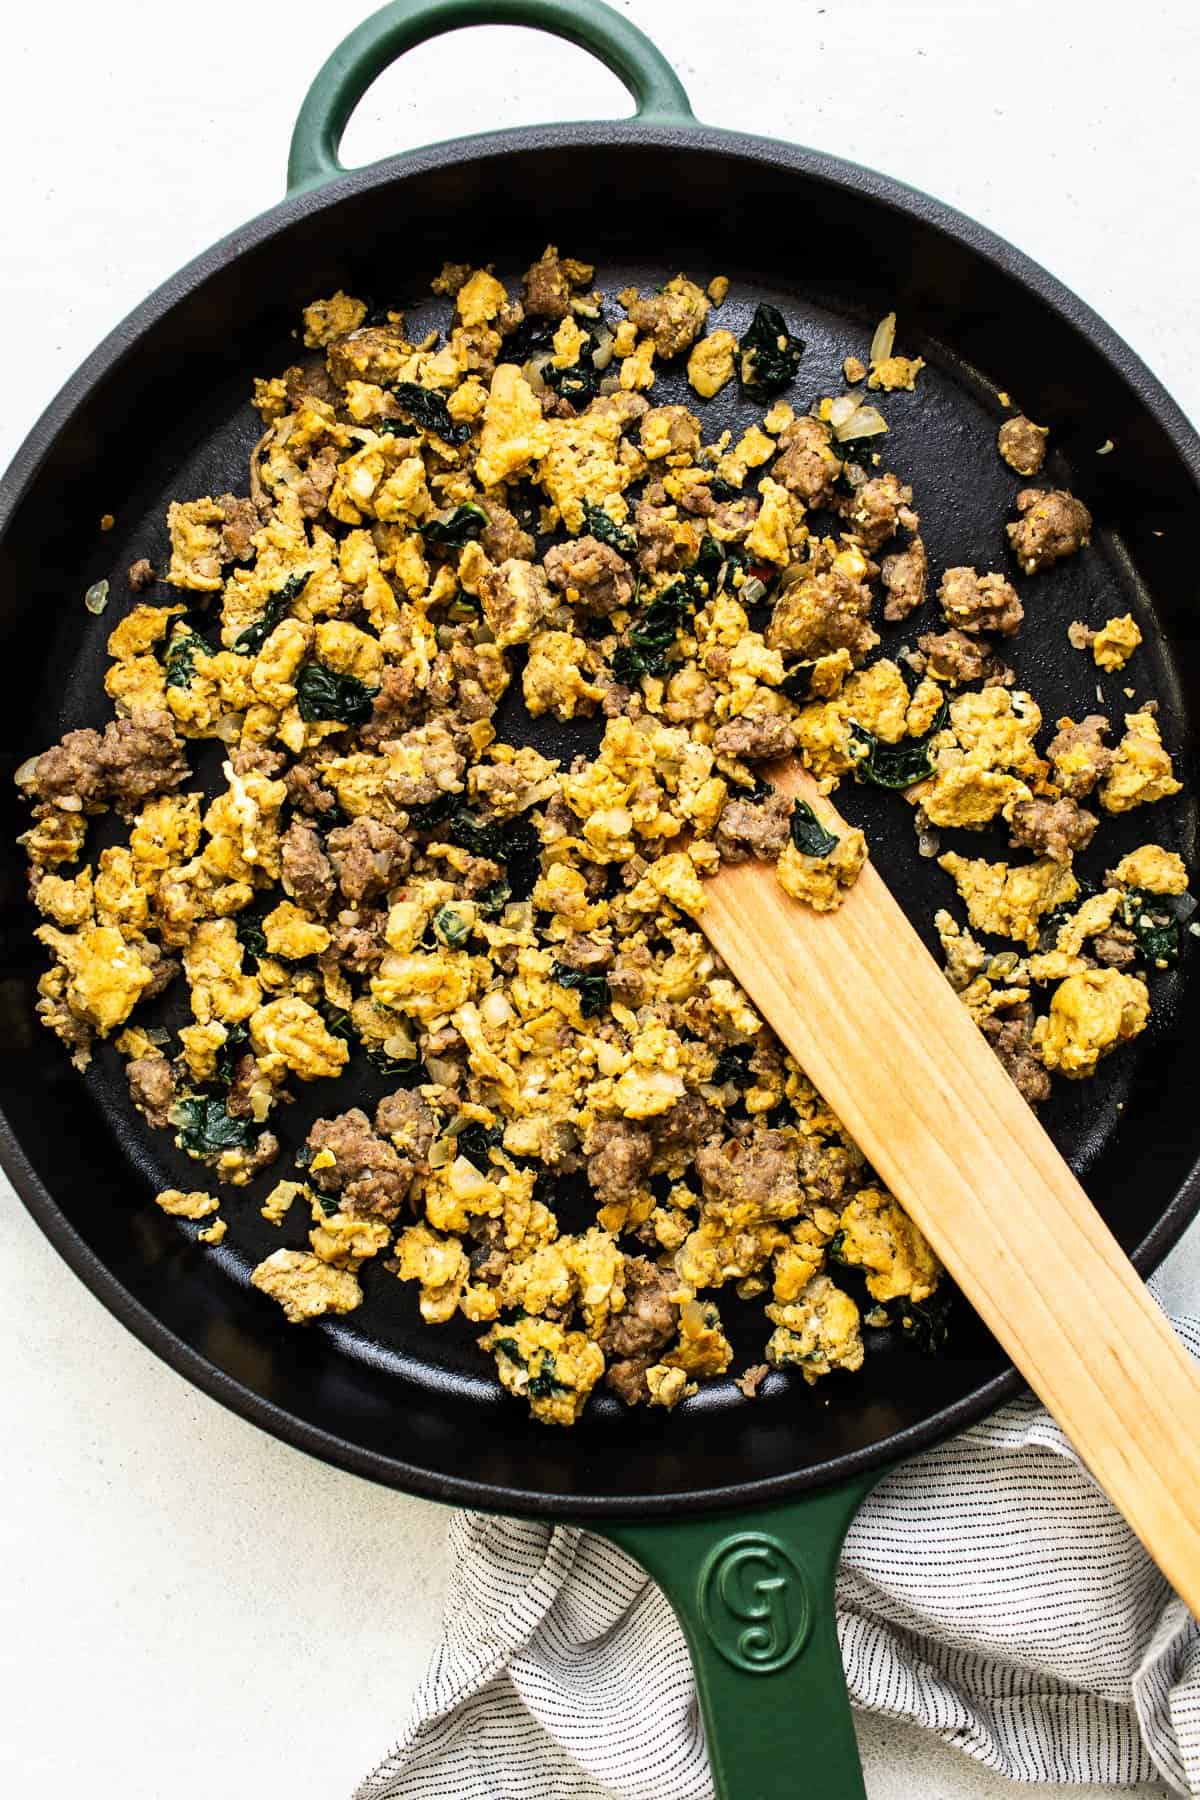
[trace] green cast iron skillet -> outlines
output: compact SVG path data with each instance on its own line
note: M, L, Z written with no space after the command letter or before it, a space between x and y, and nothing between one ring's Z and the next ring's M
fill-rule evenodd
M356 30L325 65L303 105L292 146L288 197L166 282L102 344L36 424L0 489L0 666L10 671L2 738L7 771L68 728L100 722L104 640L122 605L96 620L80 604L84 589L104 575L123 601L123 569L139 555L163 562L165 504L174 496L243 490L258 422L247 401L251 378L290 362L299 307L339 286L421 314L442 259L489 261L511 282L548 241L598 263L604 289L653 285L678 270L733 279L720 322L740 332L759 299L777 303L809 344L793 396L799 406L838 388L840 363L890 307L900 311L903 349L928 359L915 395L888 396L886 462L915 483L933 563L1009 567L1000 526L1018 485L994 453L1000 388L1053 430L1052 478L1081 492L1099 521L1092 547L1027 590L1028 619L1013 656L1050 720L1096 709L1096 670L1066 643L1066 623L1133 610L1147 638L1129 672L1103 679L1104 709L1119 716L1128 682L1158 699L1164 737L1189 778L1178 802L1107 825L1090 874L1149 836L1195 860L1192 729L1200 686L1194 539L1200 516L1200 441L1155 379L1098 317L1011 247L933 200L875 174L802 148L697 125L678 80L644 36L598 0L396 0ZM0 1156L28 1207L72 1268L131 1330L187 1378L275 1435L345 1468L430 1499L585 1523L623 1544L667 1587L692 1646L718 1793L767 1800L797 1791L809 1771L825 1796L863 1795L833 1623L833 1577L842 1536L861 1498L892 1464L981 1417L1021 1388L997 1346L961 1303L946 1351L930 1359L872 1330L864 1371L807 1388L797 1374L774 1373L752 1404L723 1379L670 1415L627 1411L602 1394L572 1432L539 1427L499 1391L469 1327L423 1327L410 1288L380 1276L359 1313L297 1332L247 1281L253 1264L278 1243L250 1190L226 1245L207 1251L152 1204L156 1189L192 1185L193 1168L131 1111L117 1053L103 1046L83 1079L32 1017L39 964L15 836L24 822L6 777L0 852L4 917ZM1161 1259L1200 1205L1200 1129L1192 1073L1200 1005L1192 938L1179 968L1154 978L1154 1025L1092 1082L1061 1085L1044 1118L1142 1272ZM412 45L459 27L496 21L542 28L593 50L637 99L632 120L529 128L434 146L351 172L337 161L345 121L374 77ZM844 796L890 882L923 930L949 891L945 878L917 857L906 807L867 788ZM372 1072L299 1097L279 1128L293 1151L315 1116L376 1098L387 1082ZM498 723L561 757L595 745L598 725L530 721L511 710ZM741 1368L761 1355L763 1318L722 1298ZM757 410L727 392L705 408L706 436L748 422ZM568 1228L588 1214L578 1183L558 1195ZM654 399L689 398L681 375L666 371ZM890 647L933 625L932 611L888 636Z

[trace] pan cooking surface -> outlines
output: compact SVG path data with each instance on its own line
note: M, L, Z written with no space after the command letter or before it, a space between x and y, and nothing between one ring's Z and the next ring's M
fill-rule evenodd
M139 556L165 566L169 500L246 489L249 452L262 427L247 401L252 379L294 361L296 307L340 284L380 305L408 305L412 337L448 313L427 287L443 256L492 263L511 291L549 235L569 254L594 259L611 321L621 287L651 288L682 268L701 283L721 272L732 278L728 300L709 322L741 333L759 300L778 306L807 345L790 401L798 410L844 387L840 363L849 352L864 356L877 317L898 307L897 351L927 359L915 392L873 396L892 429L868 446L913 486L935 587L943 567L967 562L1012 576L1027 606L1024 626L1001 650L1041 706L1047 738L1060 714L1121 713L1152 697L1186 786L1179 799L1103 822L1078 871L1095 881L1133 845L1152 840L1197 861L1187 725L1197 646L1153 576L1157 529L1178 532L1178 510L1154 492L1134 432L1101 411L996 313L986 361L972 340L970 362L948 347L952 291L916 263L840 289L825 279L811 250L795 252L786 278L738 260L746 233L667 238L651 259L611 257L587 213L497 231L483 206L404 241L331 226L322 257L287 262L272 293L257 292L243 332L233 302L197 381L186 341L167 349L157 385L131 373L126 423L117 439L84 446L73 522L37 557L25 546L20 595L5 570L5 665L22 673L4 744L10 766L70 728L104 723L104 641L129 604L123 571ZM697 1414L722 1416L705 1450L704 1483L730 1486L756 1472L862 1449L964 1395L1006 1367L997 1349L960 1300L952 1311L950 1346L936 1359L868 1328L864 1371L807 1389L799 1376L775 1371L752 1404L725 1377L669 1418L632 1414L598 1391L570 1449L503 1397L466 1321L431 1328L419 1320L415 1288L369 1266L363 1307L345 1320L287 1329L269 1300L248 1289L250 1270L272 1249L305 1241L299 1206L280 1232L257 1212L316 1118L374 1102L391 1084L358 1056L338 1083L292 1084L296 1102L271 1121L285 1147L279 1161L247 1190L221 1190L231 1229L223 1246L208 1250L152 1204L159 1188L204 1186L206 1172L146 1126L130 1104L120 1056L103 1044L82 1079L32 1018L32 985L41 964L10 838L21 825L6 791L5 1086L10 1117L73 1225L132 1292L221 1369L279 1406L314 1417L388 1457L405 1458L416 1408L424 1458L501 1488L526 1468L530 1484L567 1494L622 1492L618 1457L663 1495L695 1483ZM1128 1248L1147 1235L1193 1158L1195 1130L1174 1096L1196 1025L1196 944L1186 933L1180 968L1151 975L1152 1027L1083 1083L1057 1082L1042 1119ZM1043 483L1077 491L1097 515L1092 546L1047 574L1019 575L1002 532L1021 482L995 452L1001 389L1052 432ZM865 831L876 862L936 954L932 914L941 905L963 916L949 877L918 855L910 805L901 796L844 782L837 803ZM496 720L498 733L564 759L596 748L604 721L529 720L514 682ZM1125 670L1105 675L1066 641L1072 619L1094 625L1131 610L1146 640ZM651 404L682 400L701 416L706 442L762 416L735 388L700 402L679 367L658 375ZM731 1375L760 1358L767 1330L759 1303L740 1304L726 1288L718 1298L736 1350ZM881 626L881 654L893 655L941 620L933 600L901 625ZM1005 833L941 832L942 848L995 859L1007 855ZM559 1187L560 1217L572 1227L593 1211L582 1175ZM109 610L97 620L82 608L83 590L102 575L113 583ZM165 1021L183 1022L183 982L160 1002ZM463 1445L472 1418L482 1426L477 1443ZM100 536L102 512L116 514L115 529ZM980 338L979 299L967 337Z

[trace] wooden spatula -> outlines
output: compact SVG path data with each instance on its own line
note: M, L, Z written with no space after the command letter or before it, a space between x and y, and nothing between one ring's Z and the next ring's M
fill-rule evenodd
M1068 1436L1084 1462L1193 1612L1200 1615L1200 1375L1127 1259L869 861L838 911L820 915L786 896L768 863L726 865L705 884L706 905L698 920L708 939L932 1245L959 1286ZM805 770L790 761L770 771L776 789L808 801L823 823L846 828Z

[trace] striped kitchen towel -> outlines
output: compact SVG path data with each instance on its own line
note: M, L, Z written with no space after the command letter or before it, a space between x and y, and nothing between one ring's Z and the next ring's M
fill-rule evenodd
M838 1582L839 1632L851 1696L862 1709L919 1723L993 1770L1023 1781L1128 1785L1157 1779L1200 1800L1200 1629L1079 1464L1061 1431L1031 1397L1024 1397L964 1434L906 1464L874 1490L849 1532ZM581 1529L459 1513L449 1526L455 1560L442 1636L395 1749L357 1789L355 1800L709 1800L712 1794L687 1651L669 1604L639 1568L608 1542ZM1175 1321L1191 1352L1200 1358L1200 1318Z

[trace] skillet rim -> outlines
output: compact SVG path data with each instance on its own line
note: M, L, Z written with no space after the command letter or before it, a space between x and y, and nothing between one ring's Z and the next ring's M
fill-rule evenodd
M779 140L695 124L652 124L631 120L533 126L448 141L399 154L290 197L218 240L157 287L107 335L54 396L23 441L0 481L0 538L6 533L49 449L97 384L114 370L127 350L214 273L302 219L332 208L352 196L440 168L537 150L641 146L768 162L808 179L868 197L962 245L1019 283L1101 354L1164 433L1183 466L1200 491L1200 435L1151 369L1094 310L1037 263L979 222L917 189L851 162ZM1012 1367L948 1406L869 1447L783 1475L668 1495L565 1495L444 1476L314 1427L231 1377L172 1331L128 1291L76 1232L29 1161L0 1108L0 1163L31 1216L68 1266L116 1319L172 1369L217 1401L278 1439L353 1473L431 1500L527 1515L575 1519L652 1517L744 1510L832 1486L899 1461L967 1427L1025 1390L1020 1374ZM1200 1157L1130 1258L1144 1277L1159 1264L1200 1210Z

